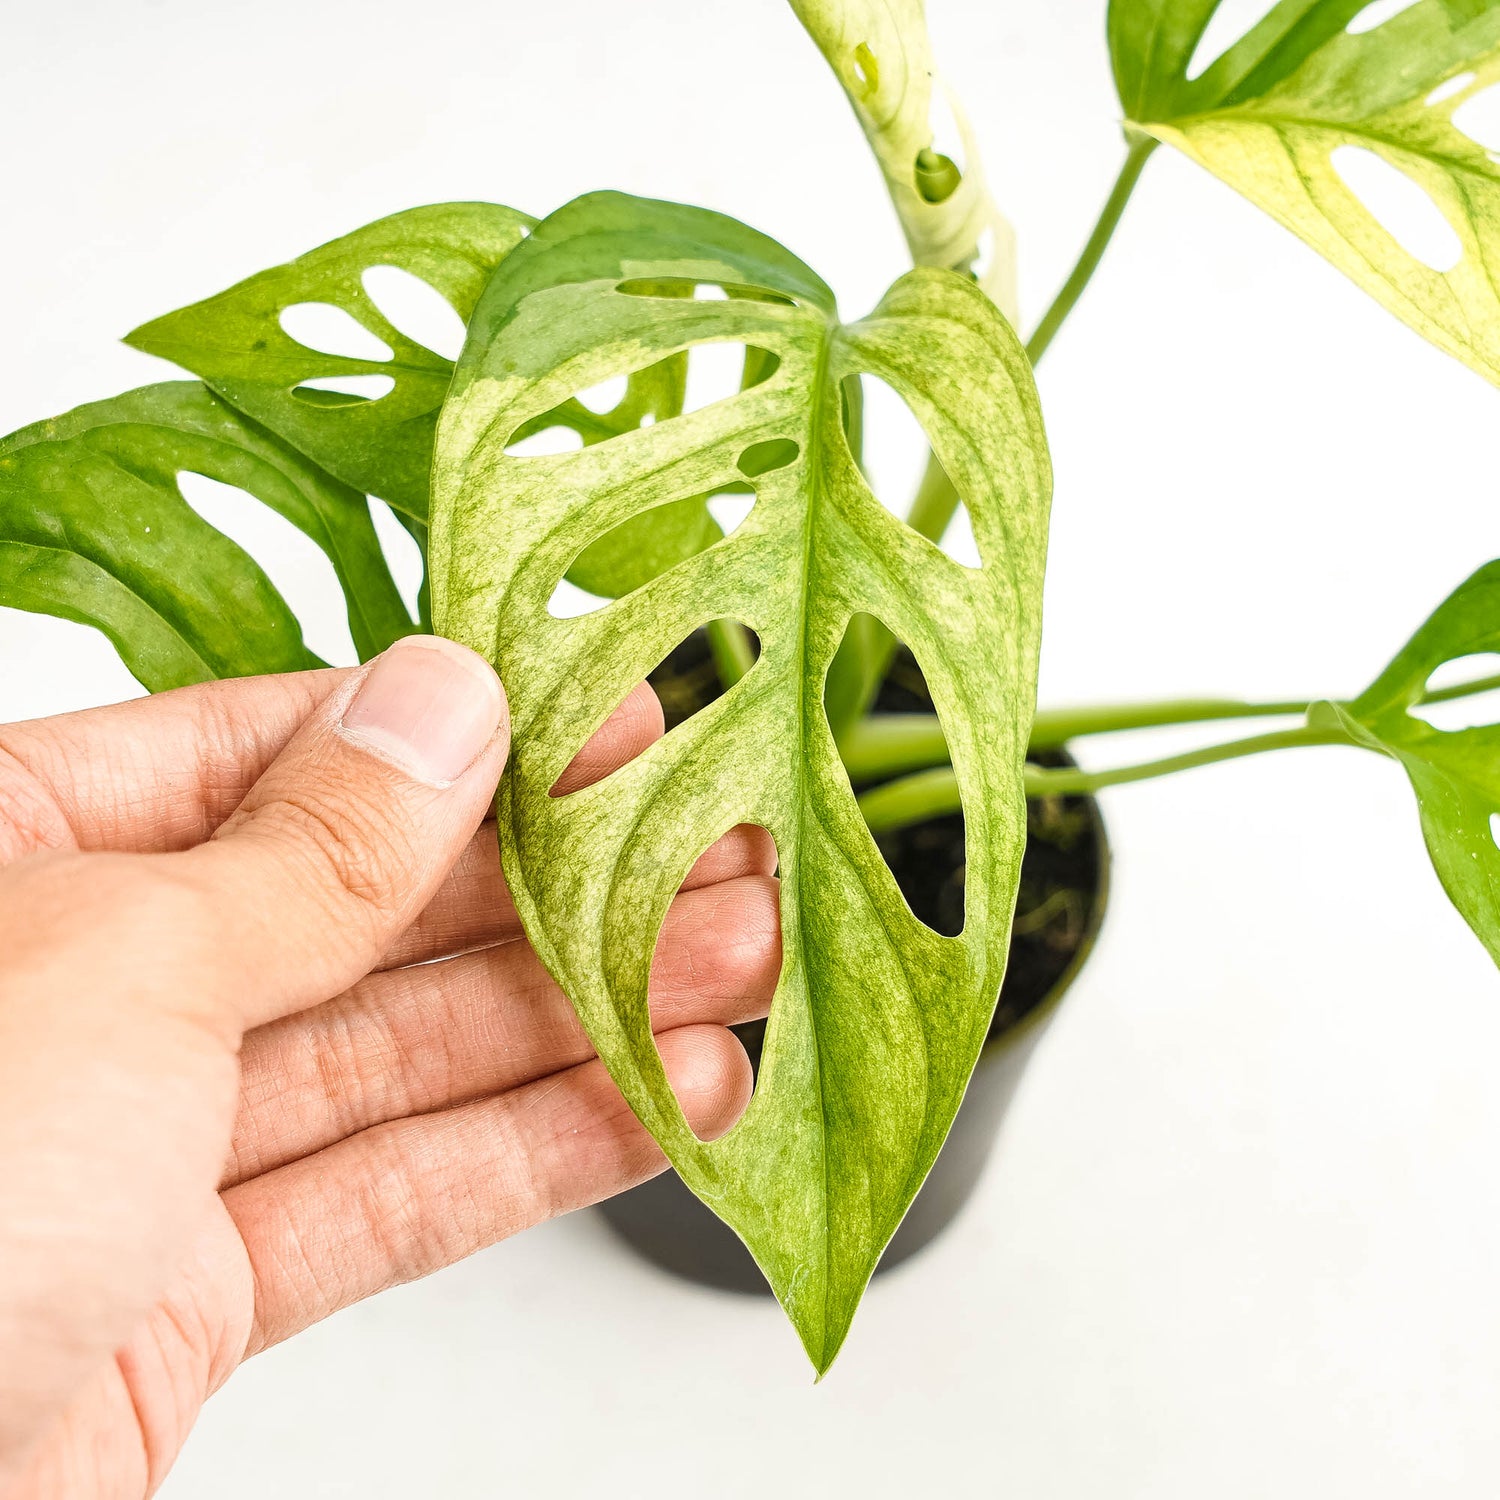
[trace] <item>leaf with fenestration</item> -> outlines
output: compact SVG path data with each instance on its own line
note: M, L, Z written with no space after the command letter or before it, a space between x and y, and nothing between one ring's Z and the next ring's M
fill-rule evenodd
M128 335L130 345L175 362L347 484L384 499L420 521L426 517L433 432L452 374L452 360L397 329L369 294L365 275L376 268L392 266L426 282L466 321L490 274L535 220L498 204L456 203L417 208L384 218L199 302L158 318ZM354 320L369 340L386 346L389 359L315 350L292 337L281 324L287 309L336 309ZM358 394L362 382L378 382L390 388L376 399Z
M456 348L440 353L413 334L437 341L432 320L399 328L371 293L372 277L395 272L416 277L451 307L459 335L493 270L536 221L514 209L480 202L425 206L389 216L197 303L154 320L128 335L128 344L176 362L345 483L386 500L406 519L421 542L428 511L433 441L438 414L449 387ZM591 592L608 596L627 591L657 571L707 546L722 533L701 504L685 501L666 513L636 520L577 560L569 578ZM564 428L585 446L681 410L685 372L680 359L636 373L615 407L599 413L575 398L538 417L524 436ZM310 335L347 349L362 340L376 345L360 355L309 347L282 326L288 311L322 313L326 324Z
M1376 25L1389 0L1285 0L1198 75L1188 77L1194 54L1219 5L1218 0L1110 0L1109 35L1117 86L1131 128L1178 148L1278 219L1414 329L1497 384L1500 379L1500 158L1461 129L1455 115L1500 79L1500 0L1421 0ZM1416 193L1431 225L1421 242L1411 238L1423 226L1406 211L1391 219L1391 187ZM1408 181L1378 182L1395 173Z
M985 186L975 135L956 100L947 96L935 67L925 16L925 0L790 0L792 8L838 77L873 150L902 223L914 263L968 271L981 256L989 263L978 270L984 289L1008 317L1016 316L1016 253L1013 229L996 207ZM934 97L943 98L959 131L962 167L934 147Z
M239 414L195 381L150 386L38 423L0 441L0 605L56 615L97 627L109 637L136 678L152 692L214 678L304 669L322 664L305 646L297 621L257 563L189 507L178 486L181 472L193 472L248 491L306 533L329 557L347 596L350 631L363 658L414 628L384 560L364 496L339 483Z
M1479 569L1442 604L1369 689L1349 704L1315 704L1311 721L1339 726L1361 743L1400 760L1416 791L1424 836L1433 864L1447 893L1496 962L1500 963L1500 730L1499 724L1444 730L1413 714L1434 672L1446 664L1470 656L1500 652L1500 560Z
M1034 695L1051 474L1030 366L1008 326L972 281L943 270L909 272L866 320L842 325L827 286L776 242L708 211L602 193L577 201L542 223L496 274L476 312L438 439L432 557L437 624L497 663L511 699L516 748L497 801L503 857L515 900L535 949L568 993L621 1090L687 1182L750 1246L820 1370L832 1361L879 1255L934 1161L980 1050L1002 979L1025 830L1022 774ZM740 1125L713 1144L694 1137L669 1087L651 1035L646 992L654 940L673 894L694 861L725 830L747 821L770 829L780 856L783 962L755 1098ZM967 816L966 924L960 938L941 937L911 915L858 810L823 713L824 675L851 617L864 610L884 621L915 651L946 729ZM864 371L880 377L910 404L968 505L983 567L966 569L894 517L872 496L847 448L840 383ZM549 795L576 750L636 684L699 626L719 617L740 620L759 636L761 657L732 689L613 775L580 793ZM538 458L507 454L516 432L579 389L709 343L744 344L753 382L713 405L572 453ZM750 480L755 504L733 534L605 608L572 620L550 618L546 602L573 558L598 535L653 507ZM659 295L661 282L737 289L721 301Z

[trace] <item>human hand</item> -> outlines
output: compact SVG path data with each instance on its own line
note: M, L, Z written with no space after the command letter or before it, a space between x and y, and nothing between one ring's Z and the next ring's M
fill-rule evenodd
M0 729L0 1495L137 1500L160 1484L205 1400L244 1358L385 1287L423 1275L517 1230L627 1188L665 1165L591 1050L568 1004L523 940L485 818L510 740L503 694L490 667L462 648L421 636L399 643L370 667L210 684L115 707ZM662 1057L693 1129L712 1138L739 1118L751 1091L750 1064L726 1024L765 1014L780 965L772 844L760 829L735 829L700 860L668 915L652 972L652 1003ZM634 756L661 732L660 706L643 684L578 755L564 782L584 786Z

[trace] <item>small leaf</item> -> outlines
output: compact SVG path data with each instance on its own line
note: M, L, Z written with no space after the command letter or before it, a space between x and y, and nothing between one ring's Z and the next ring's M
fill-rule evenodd
M514 209L478 202L420 207L376 221L282 265L257 274L217 295L149 322L129 335L125 342L187 368L240 410L251 416L348 485L377 496L421 521L426 518L433 432L451 378L452 362L396 329L371 298L362 278L370 269L390 265L419 277L444 296L466 321L489 275L535 221ZM392 352L391 359L325 352L300 342L283 325L284 313L324 308L325 349L338 343L333 318L339 312ZM376 400L340 397L311 383L342 377L385 377L393 382L389 393ZM292 328L308 326L290 318Z
M399 286L401 276L417 278L466 322L489 276L535 221L516 210L480 202L421 207L382 219L134 331L127 343L175 362L345 483L385 500L411 520L426 525L434 431L454 368L450 359L411 335L424 330L435 345L447 342L440 319ZM687 504L642 520L578 558L571 580L592 592L614 597L638 585L648 568L669 566L710 544L720 534L702 504ZM635 373L622 402L603 414L572 398L517 437L552 426L568 427L589 445L681 409L685 366L681 359ZM686 289L651 289L656 295L693 295ZM394 323L370 292L386 295Z
M93 624L109 637L136 678L152 692L209 679L304 669L322 664L305 646L297 622L258 564L187 505L177 482L185 470L245 489L304 531L328 554L348 598L350 630L363 658L413 629L380 550L364 496L343 486L194 382L149 386L22 430L0 441L0 604Z
M1266 210L1417 331L1497 384L1500 373L1500 161L1456 124L1455 115L1481 92L1500 82L1500 0L1419 0L1393 13L1362 0L1283 0L1197 77L1188 77L1190 62L1220 0L1110 0L1109 31L1116 83L1132 129L1173 145ZM1418 215L1401 202L1401 190L1423 197ZM1405 178L1382 183L1376 173Z
M934 1161L982 1044L1002 979L1025 830L1022 773L1034 695L1050 473L1031 369L1011 330L971 279L927 268L901 278L869 319L842 326L826 285L778 244L734 221L706 211L600 193L550 217L502 266L477 309L438 440L432 559L437 625L496 661L511 698L517 748L497 801L503 860L532 944L568 993L624 1095L692 1188L748 1242L821 1372L832 1362L880 1253ZM680 879L715 837L742 821L768 827L780 851L783 966L756 1095L744 1120L719 1142L697 1140L673 1097L652 1039L645 991L654 938ZM967 920L961 938L939 937L909 911L855 804L823 710L824 676L852 615L874 613L912 645L943 715L968 816ZM512 437L570 393L701 344L737 342L775 357L775 371L737 396L572 453L529 459L505 454ZM889 382L913 407L970 507L983 568L964 568L890 514L870 493L847 446L843 383L863 371ZM733 688L613 776L564 798L547 795L574 752L634 685L696 628L718 618L742 622L760 641L760 656ZM604 609L561 620L546 605L576 549L654 506L749 481L755 505L731 535ZM641 278L736 284L762 294L709 301L632 294Z
M1433 864L1448 895L1494 959L1500 964L1500 851L1495 834L1500 822L1500 724L1443 732L1414 712L1434 673L1451 660L1500 651L1500 560L1479 569L1440 606L1372 686L1350 704L1315 704L1310 721L1341 727L1360 743L1394 757L1404 765L1417 796L1424 836Z

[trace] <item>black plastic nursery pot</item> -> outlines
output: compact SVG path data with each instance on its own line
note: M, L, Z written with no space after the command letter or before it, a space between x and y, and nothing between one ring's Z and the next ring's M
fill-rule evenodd
M1028 803L1028 835L1007 970L985 1047L944 1149L880 1261L877 1275L906 1260L934 1240L957 1216L976 1186L1031 1055L1092 948L1107 902L1110 854L1098 803L1091 797L1047 796ZM601 1205L600 1210L617 1233L637 1251L666 1270L717 1289L770 1295L765 1280L739 1238L670 1171ZM940 932L959 932L963 914L964 834L962 817L955 814L877 839L914 913ZM718 694L717 684L704 642L695 637L678 650L652 678L666 710L669 727ZM909 654L898 657L876 703L876 712L909 712L931 707L926 687ZM757 1066L765 1022L735 1028ZM1063 754L1035 757L1047 764L1072 764Z

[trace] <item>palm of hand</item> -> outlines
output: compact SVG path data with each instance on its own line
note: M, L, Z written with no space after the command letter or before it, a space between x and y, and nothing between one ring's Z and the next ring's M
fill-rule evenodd
M0 1090L12 1072L31 1083L0 1095L0 1178L38 1206L33 1238L23 1218L9 1259L0 1233L0 1260L16 1293L0 1302L0 1394L0 1489L26 1495L145 1497L161 1482L203 1403L243 1359L350 1303L652 1175L663 1162L611 1084L565 1000L523 940L498 867L493 827L479 827L499 759L448 829L448 858L413 903L387 899L360 873L386 859L373 803L354 794L339 834L306 785L349 781L339 756L293 785L276 781L289 757L319 767L318 730L298 727L328 713L350 674L323 673L210 687L0 732ZM652 973L652 1006L663 1058L694 1129L708 1137L728 1128L749 1098L748 1063L724 1025L765 1013L779 968L772 847L759 830L737 829L700 859L668 917ZM197 866L184 882L180 853L249 837L299 872L289 888L326 907L315 930L358 933L343 955L273 952L296 917L256 888L210 888L211 905L266 906L252 918L206 915ZM629 759L661 732L659 707L644 687L586 745L567 775L580 787ZM258 993L262 955L268 972L299 965L295 994L230 1006L210 992L239 984ZM48 1011L4 1001L8 978L55 997L59 978L84 1000Z

